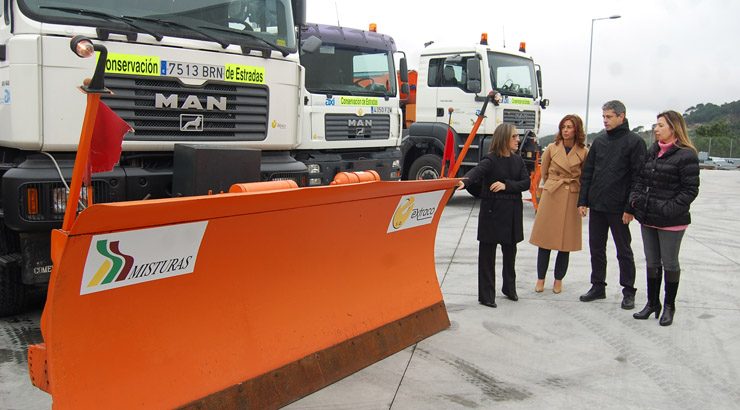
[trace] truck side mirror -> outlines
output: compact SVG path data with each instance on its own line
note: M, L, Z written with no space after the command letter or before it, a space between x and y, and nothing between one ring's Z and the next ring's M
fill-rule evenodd
M480 93L481 89L481 79L480 64L478 58L469 58L466 63L467 78L466 87L468 91L475 93Z
M405 57L402 57L399 62L400 78L401 82L404 83L408 83L408 73L407 62Z
M302 52L312 54L319 50L322 44L322 40L317 37L312 35L308 38L302 41L300 47Z
M538 91L540 98L542 97L543 93L542 78L541 69L539 65L536 65L536 76Z
M306 7L305 0L291 0L292 13L294 20L294 24L297 26L302 27L306 25Z

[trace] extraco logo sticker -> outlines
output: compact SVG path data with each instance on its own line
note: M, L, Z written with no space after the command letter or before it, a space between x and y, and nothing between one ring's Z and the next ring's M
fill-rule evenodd
M93 236L84 268L80 291L81 295L88 294L165 278L192 273L194 269L207 222L198 222Z
M397 208L393 216L392 224L393 228L397 229L401 227L408 219L410 217L413 210L413 207L415 200L413 196L412 196L408 198L407 197L405 202Z
M389 233L429 224L431 223L439 207L440 202L445 192L444 190L432 192L402 196L392 215L387 231Z

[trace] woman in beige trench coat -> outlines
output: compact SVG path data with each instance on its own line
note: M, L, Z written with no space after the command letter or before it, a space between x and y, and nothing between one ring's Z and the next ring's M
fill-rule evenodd
M559 122L559 129L554 142L545 149L542 158L542 180L544 184L540 201L529 242L539 247L537 262L538 279L535 288L535 292L542 292L544 288L544 281L548 267L551 250L558 250L554 271L555 279L552 292L560 293L562 289L562 280L567 270L570 252L582 249L582 218L578 211L577 205L580 188L580 174L588 152L585 146L585 136L582 120L576 115L567 115Z

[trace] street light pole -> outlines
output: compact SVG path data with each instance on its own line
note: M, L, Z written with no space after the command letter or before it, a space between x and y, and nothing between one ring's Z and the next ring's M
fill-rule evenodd
M586 111L585 116L585 132L587 138L588 136L589 109L590 97L591 70L592 62L593 31L594 22L598 20L615 19L621 18L621 15L613 15L613 16L597 18L592 19L591 24L590 42L589 51L589 60L588 73L587 92Z

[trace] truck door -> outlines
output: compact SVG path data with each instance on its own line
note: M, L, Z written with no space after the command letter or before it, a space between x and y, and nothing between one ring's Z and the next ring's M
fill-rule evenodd
M452 121L452 126L458 133L468 135L476 119L480 103L475 100L475 94L467 89L467 60L475 56L461 57L459 55L452 58L445 58L433 59L429 64L436 69L437 101L436 109L437 121L448 122L449 108L453 108Z

